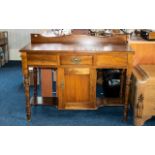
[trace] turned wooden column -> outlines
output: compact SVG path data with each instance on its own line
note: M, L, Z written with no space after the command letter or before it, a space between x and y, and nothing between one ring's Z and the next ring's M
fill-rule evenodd
M132 69L132 65L133 61L132 62L133 56L132 54L128 54L128 66L126 72L126 77L125 88L124 103L125 104L124 109L124 121L127 121L128 119L128 108L129 104L128 106L129 93L131 80Z
M125 101L124 102L125 104L124 109L125 107L124 112L124 120L127 121L128 117L128 100L130 85L130 77L132 76L127 76L126 79L126 84L125 95L124 99Z
M24 86L25 90L26 102L26 112L27 120L30 121L31 119L31 112L30 97L30 86L29 88L30 84L29 77L29 72L27 62L27 55L24 51L21 56L22 58L22 70L24 78Z
M37 68L34 67L33 69L33 73L34 85L34 104L37 104L37 93L38 95L37 86L37 79L38 81L37 76Z
M125 77L125 69L122 69L121 71L120 84L120 98L124 98L123 97L124 95L124 91ZM122 100L122 104L124 102L123 99Z

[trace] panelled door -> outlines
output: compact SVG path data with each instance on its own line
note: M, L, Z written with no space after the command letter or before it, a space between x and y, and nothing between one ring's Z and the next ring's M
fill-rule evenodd
M58 71L57 90L58 98L59 102L58 105L59 109L95 109L96 107L96 70L91 68L73 68L67 67L65 68L59 68Z

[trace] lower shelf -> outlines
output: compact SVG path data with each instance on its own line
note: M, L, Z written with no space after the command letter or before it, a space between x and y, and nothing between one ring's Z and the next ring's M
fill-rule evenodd
M88 102L89 103L85 102L82 102L84 103L80 102L74 103L75 102L71 103L73 102L69 103L66 103L64 107L64 109L69 110L93 110L97 109L96 105Z
M122 99L120 98L97 98L96 101L96 105L97 107L108 106L124 106L124 104L122 104Z
M30 101L30 104L34 106L40 105L45 106L51 106L58 105L58 98L56 97L37 97L35 101L34 97L32 97Z
M97 98L96 103L97 104L83 103L66 103L64 107L64 109L73 110L86 110L91 109L89 110L94 110L100 107L105 106L122 106L125 104L121 104L122 102L121 98ZM37 105L46 106L54 106L58 105L58 98L56 97L38 97L37 96L36 101L33 96L30 101L30 104L33 106L39 106Z

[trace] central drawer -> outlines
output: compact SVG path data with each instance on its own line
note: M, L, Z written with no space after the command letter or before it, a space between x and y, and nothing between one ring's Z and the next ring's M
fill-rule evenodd
M60 64L63 65L92 65L92 56L79 56L73 55L75 56L60 56Z

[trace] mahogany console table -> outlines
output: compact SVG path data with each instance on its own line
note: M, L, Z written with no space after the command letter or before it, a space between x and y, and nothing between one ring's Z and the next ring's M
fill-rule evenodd
M130 80L132 69L132 64L133 50L128 46L127 41L125 35L119 35L106 38L102 37L98 37L83 35L72 35L57 37L46 37L39 34L31 34L31 43L20 50L21 54L22 62L22 69L24 78L24 82L26 99L26 104L27 120L31 120L31 105L36 105L44 103L43 105L57 105L59 109L96 109L101 106L108 105L119 105L124 106L124 119L127 120L128 110L128 99ZM122 69L122 78L120 94L118 98L103 98L98 99L96 96L96 85L97 69ZM37 68L49 68L57 70L57 82L56 86L57 90L56 97L38 97L37 92ZM34 94L30 99L29 76L29 67L34 67Z

